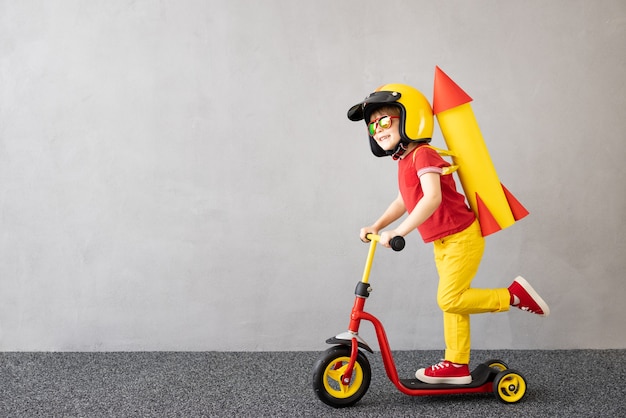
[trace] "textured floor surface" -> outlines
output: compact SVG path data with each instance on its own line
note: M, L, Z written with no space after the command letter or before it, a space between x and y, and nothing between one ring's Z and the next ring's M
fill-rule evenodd
M387 379L379 353L367 354L372 367L372 382L366 395L352 408L336 410L320 402L312 391L312 368L321 352L143 352L119 353L0 353L0 417L190 417L203 416L218 417L235 416L292 417L296 416L333 417L493 417L508 416L549 417L626 417L626 350L523 351L513 350L486 351L474 350L472 366L490 358L500 358L524 375L528 384L527 394L521 402L507 405L496 400L493 394L428 397L412 397L401 394ZM427 351L402 351L394 353L400 377L409 379L416 368L436 362L441 352Z

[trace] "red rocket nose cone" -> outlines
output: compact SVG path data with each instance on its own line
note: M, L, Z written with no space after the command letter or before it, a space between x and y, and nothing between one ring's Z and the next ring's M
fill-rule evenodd
M436 115L442 112L472 101L472 98L466 93L436 65L434 83L433 106L433 113Z

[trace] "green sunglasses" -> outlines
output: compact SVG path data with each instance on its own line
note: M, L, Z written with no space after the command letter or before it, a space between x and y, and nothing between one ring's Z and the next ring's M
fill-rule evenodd
M369 134L373 137L376 132L377 126L379 126L383 129L387 129L391 127L392 125L392 119L397 119L400 117L398 116L391 116L385 115L380 117L368 125L369 130Z

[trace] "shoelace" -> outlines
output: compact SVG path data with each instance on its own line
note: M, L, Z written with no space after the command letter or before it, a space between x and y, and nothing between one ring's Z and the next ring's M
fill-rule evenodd
M444 369L445 368L450 367L450 363L445 361L446 360L441 360L438 364L431 366L432 370Z

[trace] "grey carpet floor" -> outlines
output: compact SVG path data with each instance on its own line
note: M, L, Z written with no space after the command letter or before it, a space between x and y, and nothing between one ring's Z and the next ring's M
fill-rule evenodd
M523 351L519 350L502 350L494 351L474 350L472 365L493 358L500 358L524 375L528 384L526 396L518 404L502 404L491 394L426 397L412 397L401 394L387 379L379 353L368 354L372 369L372 382L366 395L354 407L336 410L320 402L312 391L312 368L321 352L150 352L102 353L0 353L0 417L230 417L234 416L275 417L490 417L626 417L626 350ZM401 351L394 353L400 377L409 379L416 368L436 362L441 353L433 351Z

